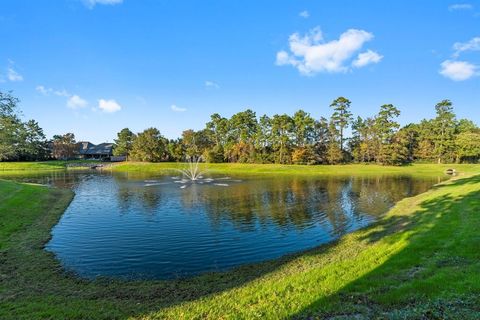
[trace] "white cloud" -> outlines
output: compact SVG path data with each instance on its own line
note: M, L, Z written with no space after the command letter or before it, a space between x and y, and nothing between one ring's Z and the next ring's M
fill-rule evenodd
M465 3L461 4L455 4L451 5L448 7L449 11L467 10L472 10L473 8L474 7L470 4Z
M64 89L60 90L55 90L51 88L46 88L46 87L42 85L39 85L35 88L37 92L38 92L45 96L48 96L52 94L57 96L64 97L69 97L69 98L73 96L65 90Z
M310 17L310 13L306 10L305 10L299 13L300 18L301 17L306 19Z
M61 90L53 90L53 94L57 96L65 97L69 97L72 95L65 90L63 89Z
M108 113L112 113L120 111L122 108L115 100L111 99L109 100L101 99L99 100L98 101L98 108L104 112Z
M67 101L67 107L73 109L78 109L86 107L88 104L88 102L77 95L72 95Z
M359 54L352 64L353 66L358 68L363 67L369 64L376 63L380 62L383 58L383 56L374 51L370 50L366 50L368 51Z
M303 75L310 75L321 72L347 72L350 68L351 60L355 53L361 49L365 43L373 39L373 34L363 30L354 29L350 29L340 35L339 39L328 42L324 41L322 33L319 27L310 30L308 34L301 36L297 33L292 34L289 38L290 54L286 51L281 51L277 52L276 61L276 65L291 65L297 68Z
M23 76L18 73L18 72L13 69L13 67L9 67L7 71L8 71L7 76L8 80L14 82L23 81Z
M206 80L208 81L205 81L205 87L210 88L218 89L220 88L219 84L215 83L217 82L210 81Z
M454 48L455 52L453 55L454 57L458 57L462 52L467 51L480 51L480 37L475 37L470 40L470 41L462 43L463 42L458 42L453 45L453 50Z
M468 62L462 61L457 61L447 60L441 63L441 70L438 72L443 76L455 81L461 81L466 80L478 74L476 71L478 67Z
M175 105L171 105L171 110L175 112L184 112L188 110L185 108L179 107Z
M36 88L35 87L36 91L46 96L49 95L50 91L48 91L52 89L46 89L43 85L39 85Z
M83 0L84 4L89 8L91 9L97 5L97 4L102 5L113 5L120 4L124 1L122 0Z

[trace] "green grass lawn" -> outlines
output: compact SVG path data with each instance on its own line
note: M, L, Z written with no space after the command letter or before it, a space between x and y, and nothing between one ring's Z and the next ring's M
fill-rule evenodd
M347 235L338 241L309 251L258 264L244 266L228 272L208 274L189 279L165 281L123 281L103 279L87 281L65 273L51 254L44 251L43 246L49 238L51 228L58 220L73 195L70 191L4 181L0 181L0 319L198 319L209 318L236 319L321 318L339 316L334 319L480 319L480 174L480 166L452 166L417 165L399 168L370 166L321 166L313 167L261 166L253 165L251 170L298 173L308 170L315 173L362 172L371 170L384 173L426 174L434 169L437 173L451 166L463 172L454 179L440 184L423 194L402 200L374 225ZM150 170L171 168L169 164L141 165ZM122 164L113 170L140 169L138 164ZM214 165L214 169L225 173L229 165ZM231 165L238 171L246 170L247 166Z
M401 166L389 166L358 164L337 165L333 166L325 165L289 165L265 164L216 163L201 163L200 168L210 173L219 174L230 174L253 175L265 174L288 175L313 175L317 174L326 175L376 175L381 174L424 175L434 175L443 174L446 169L454 168L461 172L476 172L480 173L480 165L476 164L416 164ZM0 173L11 174L16 172L23 173L30 171L61 170L66 170L70 165L73 169L83 164L87 165L101 163L97 161L74 160L76 161L56 161L34 162L0 162ZM113 163L105 169L120 172L141 172L150 173L154 172L163 173L169 173L177 169L185 168L185 163L166 162L156 163L132 162L122 162L120 163Z
M2 172L23 171L35 171L58 170L65 170L68 165L75 166L80 166L83 164L87 165L94 163L100 163L99 161L83 160L61 161L54 161L28 162L0 162L0 175Z
M402 166L387 166L375 165L355 164L328 166L330 165L289 165L267 164L251 164L229 163L223 163L219 164L200 164L201 169L212 173L225 174L236 174L249 175L264 174L287 175L313 175L317 174L326 175L370 175L387 174L418 175L436 175L443 174L447 168L454 168L458 171L465 172L476 172L480 173L480 165L476 164L418 164ZM153 163L131 162L124 162L113 165L110 170L117 171L140 172L159 172L170 171L185 167L185 163Z

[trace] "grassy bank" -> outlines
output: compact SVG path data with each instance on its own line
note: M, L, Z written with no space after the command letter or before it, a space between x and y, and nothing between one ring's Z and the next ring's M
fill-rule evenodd
M226 273L208 274L191 279L166 281L138 281L126 282L102 279L94 281L86 281L64 273L52 255L42 250L44 243L48 240L51 228L56 223L72 196L71 191L0 181L0 319L108 319L121 318L143 319L246 318L276 319L288 317L303 318L341 315L345 318L385 318L412 319L427 318L478 319L480 315L480 239L478 232L480 225L480 175L472 175L480 166L455 166L465 172L455 179L441 184L423 194L402 200L380 221L372 226L347 235L337 242L278 260L242 267ZM373 166L305 167L315 172L348 170L355 172L371 169L382 173L403 169L402 173L420 174L444 168L430 165L416 165L397 169ZM277 172L290 172L303 171L302 167L271 166ZM134 170L137 164L124 164L113 170ZM242 167L216 165L214 169L223 170L234 167L237 171L246 170ZM144 169L155 170L169 166L169 164L148 165ZM269 166L254 166L264 174Z
M25 171L36 171L59 170L64 170L71 166L72 168L79 167L83 165L88 166L89 164L93 164L100 163L97 161L82 160L62 161L54 161L28 162L0 162L0 175L2 172Z
M316 165L312 166L302 165L255 164L226 163L214 164L209 164L201 163L200 168L214 174L228 174L251 175L271 174L280 175L365 175L391 174L414 175L434 175L443 174L447 168L454 168L461 172L480 172L480 165L476 164L415 164L403 166L386 166L376 165L354 164L330 166L328 165ZM10 174L17 171L20 173L30 171L61 170L70 169L80 167L84 164L86 166L100 163L96 161L47 161L45 162L0 162L0 175L3 173ZM120 172L170 173L176 169L185 168L185 163L166 162L160 163L124 162L120 163L114 163L105 169Z
M249 175L264 174L287 175L374 175L384 174L421 175L436 175L443 174L447 168L455 168L459 171L464 172L480 172L480 165L472 164L416 164L405 166L387 166L358 164L338 165L334 166L324 165L306 166L308 165L289 165L267 164L249 164L224 163L220 164L200 164L201 170L207 170L211 173L222 174L234 174ZM125 162L114 165L111 170L120 172L124 171L133 172L166 172L185 167L185 163L152 163L130 162Z

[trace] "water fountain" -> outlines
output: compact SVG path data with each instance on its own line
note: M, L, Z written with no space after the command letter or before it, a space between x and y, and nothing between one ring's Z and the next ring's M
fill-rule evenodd
M228 177L213 178L209 177L205 178L204 175L206 172L206 170L201 171L199 165L203 161L203 157L196 157L187 157L187 163L185 168L181 169L176 169L182 176L175 176L171 177L174 183L181 184L180 188L184 189L194 184L211 184L216 186L227 187L229 186L231 182L239 182L242 180L235 180ZM152 186L164 184L169 183L161 182L157 183L156 181L150 180L146 180L145 186Z
M194 157L188 157L187 160L188 165L187 168L181 169L175 169L178 171L183 174L184 177L191 181L196 181L203 178L202 174L204 173L199 170L199 165L202 160L201 156L196 158Z

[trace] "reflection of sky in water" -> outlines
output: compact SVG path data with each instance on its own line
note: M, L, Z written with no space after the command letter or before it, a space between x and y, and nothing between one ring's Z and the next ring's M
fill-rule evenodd
M425 191L439 179L414 179L407 177L302 178L298 177L242 178L226 187L212 184L193 184L183 190L167 176L141 176L129 174L103 174L87 172L57 173L44 175L23 177L22 180L43 182L65 187L73 187L77 195L53 231L47 250L54 252L66 268L84 277L105 276L164 278L228 269L241 264L261 261L310 248L329 241L368 224L384 213L398 200Z

